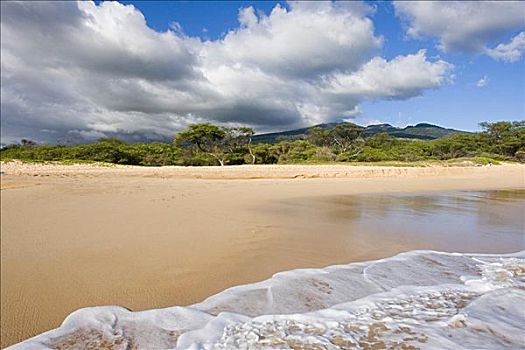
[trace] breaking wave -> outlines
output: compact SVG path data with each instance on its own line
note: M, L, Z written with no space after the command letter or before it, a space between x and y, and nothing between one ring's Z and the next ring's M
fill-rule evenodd
M196 305L135 312L116 306L93 307L77 310L67 317L60 327L10 347L11 350L32 349L302 349L320 350L343 349L521 349L525 347L524 327L525 323L525 251L507 255L478 255L424 251L413 251L380 260L327 267L322 269L305 269L282 272L263 282L230 288Z

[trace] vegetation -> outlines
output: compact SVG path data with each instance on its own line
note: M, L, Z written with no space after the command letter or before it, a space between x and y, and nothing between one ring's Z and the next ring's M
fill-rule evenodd
M87 161L149 166L176 165L212 165L297 163L356 162L404 162L461 161L467 158L479 164L494 164L498 161L514 161L525 162L525 121L513 122L480 123L484 131L477 133L452 133L444 137L430 140L398 138L383 132L368 137L363 128L351 123L337 124L326 127L309 128L306 135L297 139L287 139L273 143L253 143L254 133L252 129L243 127L227 128L206 123L192 124L185 130L176 135L173 143L128 144L113 138L101 139L95 143L70 146L60 145L39 145L29 140L22 140L20 144L7 146L0 151L0 159L4 161L14 159L25 161L59 161L64 162Z
M175 136L174 145L186 150L186 158L191 159L199 158L201 155L213 157L222 167L226 164L243 164L246 152L248 152L252 160L252 165L256 161L251 146L251 138L254 133L251 128L243 127L229 128L221 127L207 123L196 124L190 125L188 129L181 132Z

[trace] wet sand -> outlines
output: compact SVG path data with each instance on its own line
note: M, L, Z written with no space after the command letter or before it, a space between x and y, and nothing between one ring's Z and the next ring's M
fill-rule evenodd
M416 223L421 212L410 213L411 208L443 206L443 199L436 201L432 191L516 189L525 189L525 167L515 165L486 167L442 168L408 168L329 166L251 166L220 168L161 168L66 166L3 164L1 182L1 327L2 347L55 327L72 311L86 306L115 304L138 310L195 303L230 286L263 280L280 271L303 267L316 267L385 257L404 251L416 249L495 253L511 252L523 249L523 236L514 232L524 224L519 215L505 216L507 212L517 213L520 209L512 200L504 201L510 206L495 215L490 223L477 222L460 230L486 225L495 230L502 229L498 221L513 223L505 235L495 236L483 231L477 236L460 239L454 232L436 240L436 232L418 236L418 224L405 225L406 219ZM426 192L411 199L405 196L405 217L394 213L392 221L382 221L385 215L376 205L390 201L389 207L395 206L399 198L395 195L374 200L374 193L408 193ZM477 218L490 212L491 205L472 206L483 209L465 211L469 218ZM445 220L452 220L451 212L466 203L452 204L457 195L447 195L450 210L444 210ZM465 222L460 214L456 222Z

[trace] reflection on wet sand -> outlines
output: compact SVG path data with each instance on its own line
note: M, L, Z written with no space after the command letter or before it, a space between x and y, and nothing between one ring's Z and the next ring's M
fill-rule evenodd
M384 239L393 238L397 239L418 240L420 249L439 249L466 252L509 252L525 249L525 190L496 190L492 191L458 191L441 193L342 195L299 198L283 201L278 210L285 215L325 221L328 217L335 223L344 224L347 236L382 234Z

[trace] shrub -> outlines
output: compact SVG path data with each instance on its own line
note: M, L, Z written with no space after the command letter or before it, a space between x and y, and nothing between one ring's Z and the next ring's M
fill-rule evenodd
M516 160L520 161L521 162L525 162L525 150L520 150L516 152L514 156Z
M368 146L365 146L363 150L360 154L356 156L356 160L358 161L365 162L374 162L381 161L394 160L393 159L392 155L387 154L387 151L382 149L373 148Z
M486 165L496 165L500 164L500 162L491 158L483 157L479 157L479 156L473 158L473 162L477 163L475 164Z

